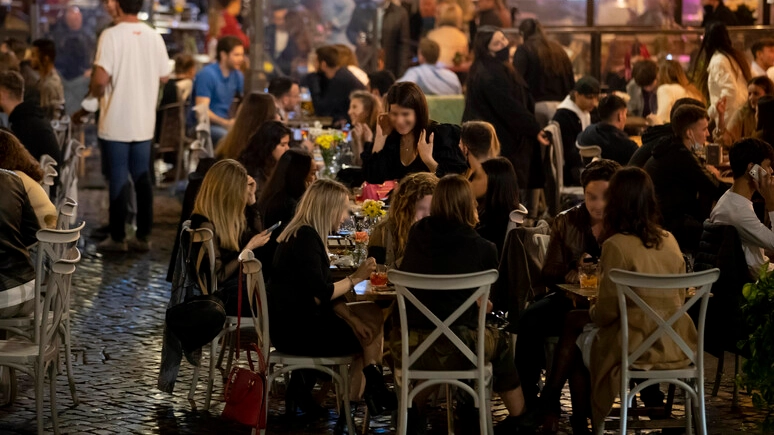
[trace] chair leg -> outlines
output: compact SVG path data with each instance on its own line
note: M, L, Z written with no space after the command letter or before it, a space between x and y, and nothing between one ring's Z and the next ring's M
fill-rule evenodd
M34 378L35 386L36 412L38 435L44 435L43 412L43 401L45 377L45 372L43 368L42 357L35 369L35 380Z
M362 429L361 431L363 435L367 434L370 428L370 418L369 413L367 405L365 408L363 420Z
M398 421L397 428L398 426L398 435L407 435L407 429L408 409L409 405L408 400L409 386L407 380L403 378L399 390L399 408L397 417ZM396 380L396 386L398 383L396 378Z
M740 361L740 357L737 353L735 356L734 375L733 389L732 402L731 406L732 410L736 410L740 407L738 405L739 387L737 381L739 375Z
M188 398L189 400L193 401L195 396L195 393L199 378L200 366L195 366L197 367L194 367L193 377L190 388Z
M231 333L227 332L226 333L221 336L223 337L220 337L221 341L221 345L216 366L218 368L222 368L222 365L225 354L225 350L228 346L226 341L230 339L230 334Z
M711 395L714 397L717 396L724 369L724 359L725 353L724 351L718 359L715 381L713 387Z
M50 405L52 417L52 422L54 434L58 435L59 433L58 417L56 399L56 377L57 367L52 364L49 367L50 400Z
M79 405L79 399L77 393L73 374L72 361L71 341L70 326L70 320L69 317L64 321L65 333L64 339L65 345L65 359L68 381L72 399L75 406Z
M454 435L454 426L453 403L452 386L449 384L444 384L445 390L447 413L447 433L450 435Z
M207 390L205 402L204 410L208 410L210 406L213 389L214 385L215 371L215 366L217 350L217 345L218 339L216 338L211 342L209 360L209 368Z
M343 411L347 422L348 434L353 435L357 434L355 425L352 416L349 397L349 386L350 382L349 377L349 369L347 365L341 365L339 371L342 378L340 389L342 391L340 401L343 402Z
M622 397L620 411L620 434L625 435L627 432L628 422L629 398L628 391L627 394ZM628 384L628 381L625 383Z
M491 414L486 391L488 387L483 382L479 382L477 387L479 411L479 420L480 432L481 434L488 433L489 426L489 422Z
M686 393L685 405L686 431L686 435L691 435L693 432L693 407L692 400L689 394Z
M227 376L230 374L234 356L235 350L236 344L237 346L236 339L236 333L229 333L230 339L229 348L229 352L227 362L226 370Z
M707 430L706 407L705 390L703 379L698 379L694 382L696 382L697 398L696 411L698 419L698 431L699 435L707 435L708 431Z

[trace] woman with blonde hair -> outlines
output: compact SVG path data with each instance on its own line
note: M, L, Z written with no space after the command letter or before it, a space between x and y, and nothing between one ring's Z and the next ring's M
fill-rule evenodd
M673 60L666 60L660 64L657 76L657 81L659 85L657 89L657 104L656 123L661 124L670 122L670 113L673 106L676 101L682 98L692 98L704 102L704 99L701 93L688 79L680 63Z
M458 4L452 3L439 4L436 28L427 33L427 38L437 43L440 48L440 53L437 61L448 67L460 64L469 58L469 41L468 37L463 30L463 13L462 9Z
M267 231L254 235L249 231L245 215L245 208L255 203L255 182L242 165L235 160L227 159L214 164L207 173L197 196L190 220L192 229L205 228L211 229L214 235L215 265L214 269L217 276L218 290L215 294L223 300L227 314L233 316L238 315L238 283L239 253L245 249L254 250L263 246L268 242L270 235ZM210 267L206 255L197 273L208 278L201 281L208 282ZM241 315L251 315L249 305L245 303ZM194 245L193 259L198 255L198 250L204 247Z
M380 415L397 407L396 396L385 387L381 369L383 334L383 319L381 311L374 303L347 305L344 296L353 291L356 284L369 278L376 264L373 258L366 259L352 275L333 283L330 274L330 263L327 246L327 238L349 215L349 192L342 184L328 179L320 179L313 183L301 198L294 217L277 239L279 244L274 257L274 270L268 286L271 339L273 345L281 352L323 357L357 354L361 355L351 370L353 377L350 399L357 400L360 392L359 371L354 366L364 366L362 372L366 380L364 397L371 415ZM310 391L293 391L297 397L291 397L307 412L319 407L311 400Z
M23 185L41 228L55 228L57 221L57 213L56 208L40 184L43 180L44 174L39 164L14 135L7 131L0 129L0 169L11 171L20 177Z
M380 264L384 264L390 267L399 267L408 239L408 235L412 225L430 214L430 205L438 179L434 174L423 172L408 175L401 180L391 197L391 206L387 218L381 221L374 229L369 239L368 253Z
M361 164L360 154L364 151L364 143L373 141L373 133L376 129L377 120L380 113L382 113L382 105L380 99L369 92L365 91L354 91L350 96L350 104L348 114L351 121L351 145L354 158L354 162L357 166Z
M238 109L233 127L229 131L227 135L218 143L215 152L216 159L239 159L246 147L250 138L259 128L264 122L278 119L276 104L274 98L269 94L261 92L251 92L244 100Z

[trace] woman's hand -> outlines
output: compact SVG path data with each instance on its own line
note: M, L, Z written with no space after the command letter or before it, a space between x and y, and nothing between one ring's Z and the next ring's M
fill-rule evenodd
M726 113L727 107L727 97L723 96L725 97L720 98L716 103L716 111L717 111L719 115L723 115Z
M376 331L367 323L362 321L358 316L353 314L349 319L349 323L356 335L363 345L367 345L371 343L377 335L378 331Z
M373 147L372 153L377 153L381 151L384 147L386 140L387 136L392 132L393 128L388 113L383 113L378 116L376 130Z
M264 246L270 239L271 233L268 232L268 230L266 230L252 237L245 247L245 249L253 250L260 247Z
M353 279L356 279L360 281L363 281L370 278L372 272L376 271L376 261L373 257L369 257L364 261L352 275Z
M357 123L352 131L353 139L360 142L361 147L363 143L369 142L373 142L374 138L374 135L369 126L364 123Z
M549 146L550 142L547 135L542 129L538 134L537 139L540 144L544 146Z
M421 131L419 139L417 146L417 150L419 155L421 159L430 170L430 172L435 172L437 168L438 164L433 157L433 147L434 133L430 133L429 140L425 131Z

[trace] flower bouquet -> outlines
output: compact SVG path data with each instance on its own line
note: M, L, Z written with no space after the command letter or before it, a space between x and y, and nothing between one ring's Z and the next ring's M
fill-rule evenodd
M318 146L325 165L324 173L328 176L335 175L336 169L334 166L334 158L336 155L338 146L344 139L342 132L335 130L327 130L315 138L314 142L316 146Z

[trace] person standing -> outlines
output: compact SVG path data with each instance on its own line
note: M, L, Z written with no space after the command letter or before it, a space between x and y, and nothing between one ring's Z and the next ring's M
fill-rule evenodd
M244 76L240 69L244 61L245 49L240 39L234 36L226 36L218 40L216 52L218 61L202 68L196 76L193 90L195 105L207 105L210 124L211 137L213 144L217 144L228 132L233 125L235 120L229 114L234 98L244 93Z
M153 217L153 190L150 177L151 140L154 132L156 108L160 84L169 80L169 59L163 39L149 26L140 22L137 16L142 7L143 0L119 0L117 24L103 32L100 38L96 55L94 72L90 86L90 94L99 98L100 115L98 133L110 170L109 180L110 208L109 218L110 236L97 247L104 251L127 251L129 246L136 250L147 251L151 248L147 238L151 232ZM137 200L137 235L127 242L125 230L127 193L123 190L130 174L134 183Z
M701 1L704 11L704 16L702 26L706 28L712 23L717 22L724 24L727 26L735 26L739 25L735 14L724 4L723 0L703 0Z
M40 78L36 85L40 94L40 105L46 113L50 119L58 119L61 114L65 100L64 89L62 80L55 68L56 50L54 42L49 39L38 39L33 42L31 53L31 64L34 69L38 71Z

